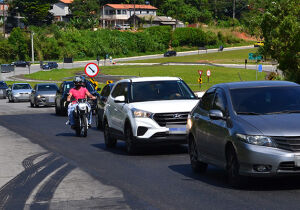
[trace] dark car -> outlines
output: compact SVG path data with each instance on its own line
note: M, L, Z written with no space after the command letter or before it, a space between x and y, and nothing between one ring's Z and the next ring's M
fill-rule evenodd
M14 65L12 64L1 64L1 73L8 73L14 71Z
M73 81L64 81L60 86L58 90L57 91L55 99L55 111L57 115L67 115L67 109L66 102L68 94L70 89L74 87L74 85ZM90 81L86 80L85 81L85 85L88 90L90 93L98 98L99 94L92 84L91 83ZM95 112L97 104L97 100L88 99L88 101L90 104L93 112Z
M0 81L0 97L3 97L1 98L6 99L8 86L7 85L4 81Z
M176 56L177 55L176 51L168 51L164 53L164 57Z
M207 169L207 164L211 164L222 168L227 171L229 182L232 186L237 187L244 184L244 176L268 177L286 175L300 175L300 125L299 121L300 117L300 85L291 82L281 81L262 81L258 82L240 82L219 84L208 89L197 106L193 109L188 118L188 139L191 164L194 171L203 172Z
M38 107L42 105L43 106L51 106L55 105L55 98L58 87L55 83L42 83L40 84L36 84L34 87L32 92L30 96L30 103L31 107Z
M47 69L54 69L58 68L58 66L57 62L47 62L47 63L42 65L42 69L46 70Z
M114 85L114 83L110 83L105 86L104 87L101 92L99 96L98 95L96 110L95 114L96 126L98 129L102 129L103 125L102 124L104 109L104 107L107 101L107 99Z
M16 61L12 63L14 64L12 65L15 65L17 67L27 67L29 64L29 62L25 61Z

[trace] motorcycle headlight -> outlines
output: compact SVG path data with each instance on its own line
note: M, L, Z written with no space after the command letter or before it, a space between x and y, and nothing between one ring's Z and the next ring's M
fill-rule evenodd
M132 111L133 117L138 118L150 118L152 115L152 113L145 111L136 109L132 109Z
M273 147L277 147L276 143L270 138L272 137L264 136L258 136L248 135L240 134L236 134L237 138L244 142L250 144L261 146Z
M80 103L78 106L80 111L81 110L83 110L81 111L86 110L86 105L84 103Z

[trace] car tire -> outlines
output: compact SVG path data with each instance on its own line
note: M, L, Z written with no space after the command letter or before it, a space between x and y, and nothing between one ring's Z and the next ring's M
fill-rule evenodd
M55 113L56 115L60 115L60 110L58 108L56 102L55 105Z
M117 139L116 139L112 137L111 136L110 132L109 131L109 125L106 119L104 122L104 136L105 144L106 148L115 148L117 143Z
M207 164L198 160L199 155L198 152L195 140L193 137L189 140L189 153L191 165L193 171L197 173L204 173L207 169Z
M95 118L96 126L99 130L103 129L102 120L101 120L97 110L95 112Z
M226 170L227 168L227 174L228 182L232 188L242 188L245 186L245 182L244 177L242 177L239 173L239 162L234 148L232 147L234 146L231 146L227 149L226 154L226 159L227 165Z
M30 100L30 106L33 107L34 107L34 102L33 104Z
M137 152L136 150L136 146L133 142L133 138L132 129L130 125L127 125L125 131L125 136L126 140L125 145L126 143L126 149L127 153L131 155L136 153Z

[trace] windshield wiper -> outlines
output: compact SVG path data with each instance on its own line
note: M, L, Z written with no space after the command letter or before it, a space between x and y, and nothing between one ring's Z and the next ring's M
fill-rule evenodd
M285 114L296 113L300 113L300 110L285 110L276 112L264 113L270 115L273 114Z
M260 115L260 113L252 112L237 112L237 114L244 115Z

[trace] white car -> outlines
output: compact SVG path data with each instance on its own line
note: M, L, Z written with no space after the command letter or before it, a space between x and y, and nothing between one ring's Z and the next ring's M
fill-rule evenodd
M118 139L126 141L126 148L128 153L134 153L138 145L149 144L183 144L187 143L186 136L186 127L188 115L198 102L198 98L194 94L188 86L182 79L175 77L146 77L142 78L123 79L117 82L107 100L104 110L103 120L105 141L106 147L115 147Z

